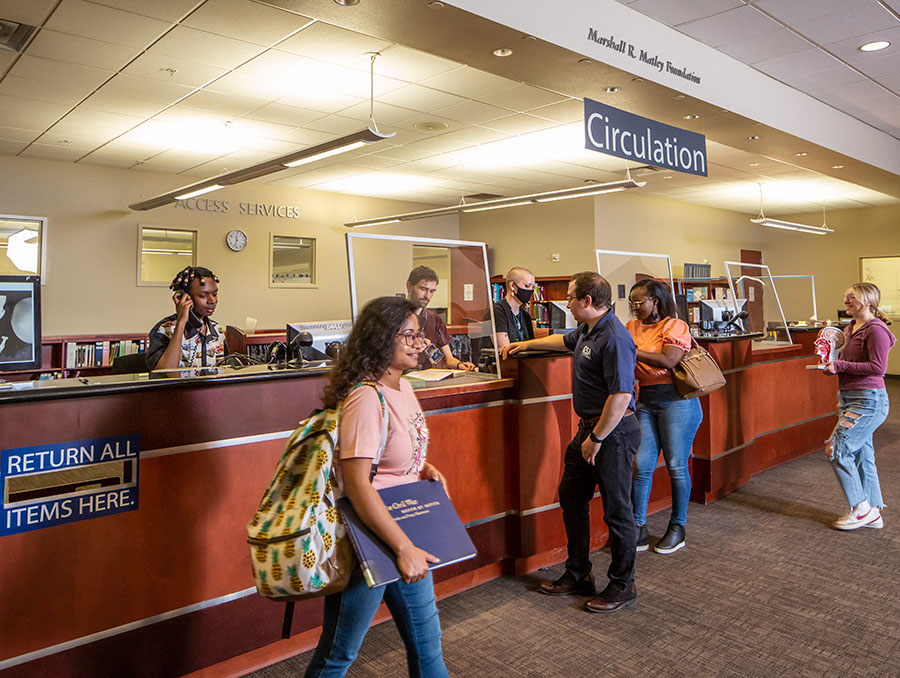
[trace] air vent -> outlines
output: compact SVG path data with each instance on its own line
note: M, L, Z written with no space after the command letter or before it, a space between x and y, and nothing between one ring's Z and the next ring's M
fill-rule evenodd
M31 35L36 29L36 27L7 20L0 19L0 49L3 49L17 52L21 51Z
M502 198L503 196L494 194L482 193L463 196L466 202L478 202L495 199Z

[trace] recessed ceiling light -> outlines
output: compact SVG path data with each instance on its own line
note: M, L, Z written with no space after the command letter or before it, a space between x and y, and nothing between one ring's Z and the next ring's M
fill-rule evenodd
M672 97L675 100L681 100L685 98L685 95L683 94L677 94Z
M806 152L798 152L794 154L796 158L797 157L804 157L808 156L808 153Z
M509 56L513 54L513 50L508 48L497 48L492 51L493 55L500 57L505 57Z
M61 145L70 146L72 145L72 141L64 139L63 140L59 140L57 143Z
M439 10L444 8L444 3L437 0L433 0L427 3L427 7L434 10Z
M862 45L858 48L860 51L867 52L878 51L886 48L892 44L888 41L880 40L882 41L875 41L867 43Z
M747 165L750 167L757 167L761 164L758 162L754 162Z
M747 137L747 140L754 141L759 139L759 136L757 135L752 135Z
M538 39L535 36L531 35L524 35L523 37L522 35L522 40L535 41Z
M336 4L344 6L348 6L357 5L359 2L359 0L333 0Z
M587 58L581 58L583 59L579 59L578 63L583 64L592 64L593 62L591 59Z
M634 77L631 81L633 82L640 83L645 82L644 78L638 77Z
M682 116L684 120L693 120L698 119L701 117L697 114L690 114Z
M843 169L844 167L844 165L836 165L832 166L832 169L837 169L835 170Z
M604 88L605 93L616 93L620 91L620 88L616 86L609 86Z
M666 175L662 177L665 181L666 180L672 179L672 176L670 175Z
M438 121L423 121L414 124L414 127L420 130L425 131L431 132L436 131L440 131L448 128L448 125L446 123Z

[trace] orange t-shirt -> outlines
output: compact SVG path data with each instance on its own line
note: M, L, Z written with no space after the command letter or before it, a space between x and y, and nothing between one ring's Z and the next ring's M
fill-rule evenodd
M626 326L636 345L637 350L658 353L662 353L663 346L672 345L687 351L692 347L689 325L681 319L670 317L653 324L645 324L636 318L627 322ZM674 383L669 369L654 366L638 361L636 365L635 376L641 386Z

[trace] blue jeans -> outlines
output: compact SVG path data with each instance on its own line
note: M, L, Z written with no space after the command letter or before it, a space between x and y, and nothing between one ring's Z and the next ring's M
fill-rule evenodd
M875 507L883 507L883 501L875 461L873 442L873 433L886 420L889 410L889 400L885 389L867 389L863 390L841 390L838 395L839 419L827 443L832 443L833 454L831 462L839 482L852 508L864 501Z
M346 589L342 592L325 597L323 629L316 649L305 674L306 678L336 678L344 676L356 657L365 635L382 600L387 604L399 632L405 644L410 678L445 678L449 675L442 658L441 631L431 573L418 582L406 584L401 581L370 589L357 566Z
M635 457L635 472L632 493L635 524L641 526L646 524L647 510L653 475L661 448L671 480L672 496L672 511L670 522L683 526L686 522L691 483L688 462L693 441L702 419L702 409L698 399L683 399L674 384L662 384L641 387L636 413L641 429L641 442Z

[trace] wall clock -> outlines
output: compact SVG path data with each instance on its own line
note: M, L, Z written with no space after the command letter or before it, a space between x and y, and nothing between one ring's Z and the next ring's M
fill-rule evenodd
M229 231L226 237L226 243L229 248L235 252L240 251L248 244L248 238L246 233L239 229L235 229L230 231Z

